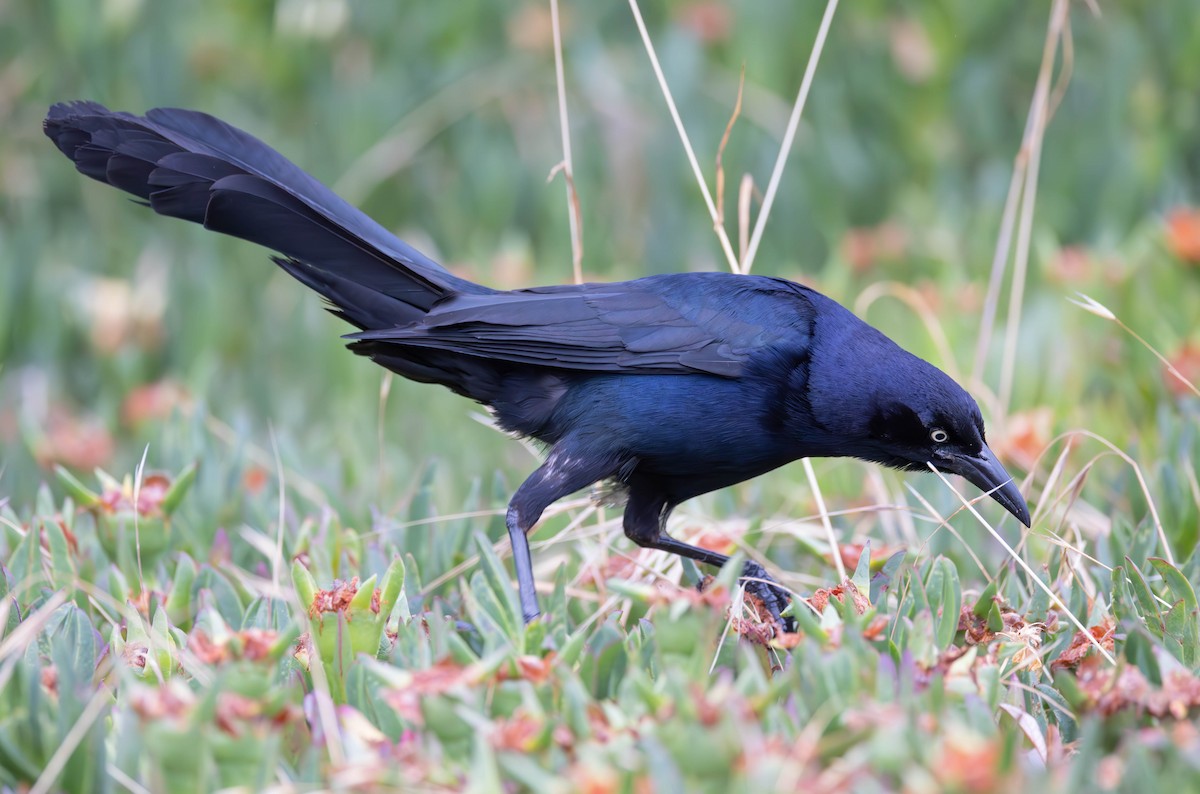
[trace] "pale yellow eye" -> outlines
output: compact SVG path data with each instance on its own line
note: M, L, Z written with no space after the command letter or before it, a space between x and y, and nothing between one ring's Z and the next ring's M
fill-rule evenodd
M930 436L931 440L935 443L945 443L948 439L948 433L943 429L939 428L935 428L931 431Z

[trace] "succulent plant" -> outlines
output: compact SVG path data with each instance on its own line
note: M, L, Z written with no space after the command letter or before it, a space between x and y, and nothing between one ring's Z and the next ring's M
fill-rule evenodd
M346 681L355 659L362 653L374 658L379 655L388 618L403 588L405 575L403 562L397 557L390 564L377 588L375 574L360 584L357 577L344 581L335 581L329 589L319 589L314 578L298 559L292 565L292 578L297 596L308 612L310 630L308 646L316 649L328 679L331 692L336 703L346 703Z
M98 539L109 559L125 570L130 570L126 563L139 560L143 566L149 566L168 548L171 532L171 517L194 483L199 464L192 462L174 476L162 473L149 473L136 480L130 475L120 480L97 468L96 476L100 484L100 493L93 491L62 466L57 466L55 470L60 483L79 508L88 512L94 519Z

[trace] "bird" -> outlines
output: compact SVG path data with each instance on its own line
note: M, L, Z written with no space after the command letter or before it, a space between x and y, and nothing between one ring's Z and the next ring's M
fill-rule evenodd
M410 380L441 385L488 408L501 429L544 444L545 458L512 495L505 518L524 621L540 617L528 535L553 502L597 483L606 483L624 499L623 532L635 544L720 568L729 557L676 540L665 529L673 508L693 497L741 482L805 457L851 457L905 471L937 470L960 475L987 494L1027 527L1032 519L1020 489L989 448L979 405L961 386L934 365L908 352L834 300L807 286L777 277L716 272L653 275L624 282L567 284L500 291L454 275L392 234L265 143L203 111L158 107L138 116L88 101L53 104L43 123L44 132L82 174L131 194L159 215L181 218L267 247L279 267L323 297L329 310L359 330L346 335L349 349ZM790 593L753 560L740 571L744 587L785 631L791 628Z

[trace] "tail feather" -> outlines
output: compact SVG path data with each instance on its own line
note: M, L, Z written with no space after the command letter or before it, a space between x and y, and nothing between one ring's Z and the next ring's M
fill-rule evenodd
M44 123L44 131L83 174L139 197L158 213L203 224L207 228L261 244L284 255L274 261L334 304L335 312L362 329L386 327L412 322L443 297L456 292L483 294L493 291L453 275L390 233L261 141L207 114L179 109L154 109L143 117L112 111L92 101L53 105Z
M424 316L424 312L414 308L412 304L419 296L410 297L408 302L360 284L331 272L318 269L299 260L273 256L273 261L284 270L303 284L324 296L331 305L328 310L335 315L361 328L413 324Z

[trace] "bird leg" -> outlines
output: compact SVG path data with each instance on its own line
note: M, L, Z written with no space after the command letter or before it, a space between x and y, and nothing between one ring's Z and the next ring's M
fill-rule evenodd
M537 519L527 522L523 522L514 504L510 503L506 515L506 524L510 540L518 584L518 590L524 621L528 623L540 615L532 569L532 562L527 533Z
M550 453L545 463L531 474L516 491L510 501L506 515L506 524L511 544L523 617L527 624L540 615L533 574L531 554L527 535L540 518L545 509L555 501L611 475L613 466L607 458L581 458L568 453L561 441Z
M671 507L662 495L634 487L630 489L629 500L624 514L623 525L626 536L640 547L660 550L720 568L730 560L728 556L682 542L666 534L663 528ZM785 618L780 614L791 602L790 594L776 582L758 562L746 561L741 576L746 592L759 598L767 610L788 633L794 631L796 625L791 617Z

